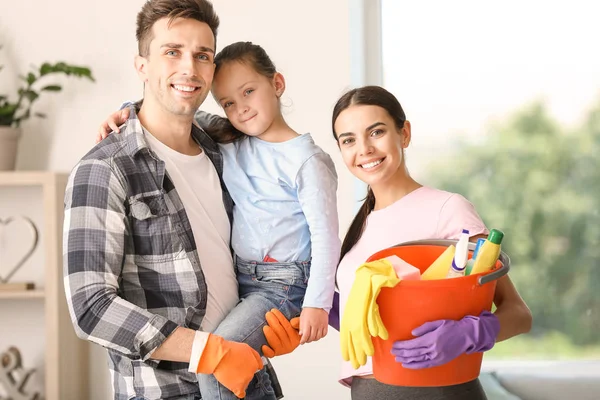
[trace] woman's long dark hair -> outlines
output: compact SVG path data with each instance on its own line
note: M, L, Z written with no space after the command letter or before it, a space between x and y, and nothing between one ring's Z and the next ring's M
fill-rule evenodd
M353 105L371 105L380 107L387 111L396 124L397 129L402 129L406 118L404 111L399 102L394 95L385 89L379 86L365 86L359 88L353 89L344 94L337 102L334 107L332 119L332 130L334 138L338 140L335 130L335 123L341 112ZM365 200L351 224L342 243L340 261L347 252L351 250L361 237L364 229L367 218L375 206L375 195L369 186Z

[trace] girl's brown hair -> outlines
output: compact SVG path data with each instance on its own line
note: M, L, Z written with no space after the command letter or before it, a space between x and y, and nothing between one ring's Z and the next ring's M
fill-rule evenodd
M225 47L215 56L215 77L221 68L226 64L234 61L244 63L251 67L258 73L270 79L273 78L277 71L274 64L266 52L262 47L251 42L236 42Z

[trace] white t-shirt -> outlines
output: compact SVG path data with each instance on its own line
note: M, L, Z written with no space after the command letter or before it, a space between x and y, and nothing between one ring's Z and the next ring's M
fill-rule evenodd
M201 331L212 332L235 306L239 301L237 280L233 265L233 260L229 245L230 241L230 223L222 199L222 190L217 172L211 161L204 152L195 156L191 156L180 153L168 147L153 136L148 131L144 130L145 136L150 147L160 159L165 162L166 169L181 199L190 222L207 287L208 293L206 313L201 325Z

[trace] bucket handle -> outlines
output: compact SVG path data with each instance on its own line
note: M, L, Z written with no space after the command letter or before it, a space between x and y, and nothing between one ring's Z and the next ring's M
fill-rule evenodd
M508 273L510 269L510 259L508 255L501 251L499 257L502 267L488 274L478 277L478 284L483 285L500 278ZM405 242L398 244L392 247L397 247L417 245L434 245L446 247L457 244L459 240L441 239L427 239L423 240L420 240ZM469 242L468 247L469 250L474 251L477 243Z

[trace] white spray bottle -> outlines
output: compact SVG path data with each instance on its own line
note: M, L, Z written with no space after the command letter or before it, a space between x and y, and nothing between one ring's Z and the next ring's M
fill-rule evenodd
M469 230L463 229L460 237L456 245L456 249L455 254L451 267L448 272L447 278L461 277L465 275L465 268L467 263L468 257Z

